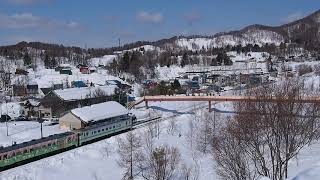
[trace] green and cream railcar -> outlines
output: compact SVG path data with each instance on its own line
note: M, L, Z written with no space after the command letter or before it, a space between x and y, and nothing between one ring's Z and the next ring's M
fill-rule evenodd
M74 147L78 146L78 139L77 135L71 132L66 133L54 135L44 138L27 142L6 147L0 149L0 171L6 168L17 164L22 163L28 160L41 157L49 154L65 150Z
M123 131L128 130L133 127L132 126L133 120L132 116L124 115L126 116L122 116L115 118L113 118L104 122L95 124L88 127L82 129L78 131L79 135L79 145L81 145L99 138L103 137L119 132Z

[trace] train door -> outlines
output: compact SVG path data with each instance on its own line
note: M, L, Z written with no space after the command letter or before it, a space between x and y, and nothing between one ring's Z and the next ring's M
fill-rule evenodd
M61 138L57 140L57 144L59 148L59 149L63 149L65 146L65 138Z

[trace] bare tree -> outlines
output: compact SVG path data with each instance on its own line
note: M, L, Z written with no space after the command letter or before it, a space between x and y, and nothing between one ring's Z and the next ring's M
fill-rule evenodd
M106 92L99 88L98 88L94 90L91 95L91 98L104 97L108 96L107 95Z
M125 138L120 138L117 140L118 144L118 150L117 150L120 157L118 161L118 165L122 168L124 168L124 172L123 179L133 179L137 174L138 176L139 172L137 168L137 162L139 154L139 148L141 148L141 141L140 137L133 132L132 131L127 133Z
M214 133L214 127L215 125L214 118L211 113L203 111L201 112L202 116L201 114L202 119L197 123L196 139L195 137L196 142L197 150L203 153L207 153L209 148L210 142L212 142L213 137Z
M167 127L167 133L171 135L173 135L178 131L177 127L176 120L177 119L173 118L169 121L169 123Z
M295 80L272 85L266 87L253 89L247 92L247 96L254 96L262 99L258 102L242 102L235 105L237 113L232 122L227 124L227 128L220 132L220 135L215 138L214 149L214 156L218 164L219 170L219 174L226 179L255 179L257 176L252 171L261 176L265 176L275 180L280 180L288 178L288 161L296 156L302 148L319 138L319 129L320 125L319 112L319 103L303 103L299 101L306 92L304 85L301 81ZM240 173L241 177L235 175ZM235 176L226 176L230 174Z
M150 180L171 180L176 179L176 177L178 173L178 168L180 161L180 154L177 148L173 147L164 146L156 148L154 150L149 153L140 156L140 161L139 168L141 172L141 176L143 179Z
M199 167L197 163L196 162L194 166L189 166L185 164L182 165L181 170L181 177L178 179L185 180L198 180L199 178Z

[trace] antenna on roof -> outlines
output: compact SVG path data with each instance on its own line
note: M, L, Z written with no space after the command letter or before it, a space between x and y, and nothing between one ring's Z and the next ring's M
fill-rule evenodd
M118 43L120 49L121 46L121 40L122 39L118 38Z

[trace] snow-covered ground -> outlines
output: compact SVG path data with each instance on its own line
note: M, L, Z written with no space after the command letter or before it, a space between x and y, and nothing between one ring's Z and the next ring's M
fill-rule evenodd
M20 116L20 110L21 108L18 102L7 102L9 103L4 103L0 104L0 114L3 115L1 114L6 114L10 116L12 118L14 118Z
M0 146L8 146L13 144L13 142L20 143L30 141L33 139L37 139L41 138L41 133L40 128L41 124L37 122L36 122L21 121L17 122L12 121L8 123L8 128L9 136L6 135L6 123L0 123ZM43 125L43 136L46 137L50 135L57 134L64 132L66 131L59 129L59 125L52 125L51 126L49 122L44 122Z
M73 67L72 68L72 75L69 75L61 74L52 69L39 69L39 70L35 72L30 69L28 76L28 80L36 82L39 86L39 88L50 87L54 84L65 84L67 81L71 86L71 82L74 81L80 80L84 82L85 83L92 83L101 85L105 85L107 79L108 80L118 80L121 82L125 83L120 78L113 76L109 75L106 70L102 69L97 69L99 70L95 73L87 74L82 74L77 68Z
M118 57L115 55L105 55L105 56L97 58L93 58L89 60L89 64L92 66L97 67L100 65L105 66L109 64L114 60L117 60Z
M123 134L107 139L47 158L22 166L2 172L0 176L0 180L56 180L75 179L80 180L121 179L123 171L118 165L119 157L117 151L117 139L126 136ZM154 139L156 145L167 145L177 147L181 154L181 162L189 166L196 164L199 169L199 180L215 179L219 179L215 171L215 165L210 153L206 154L196 153L196 151L190 147L188 140L188 133L190 121L198 117L200 113L208 111L206 103L200 102L154 102L149 104L150 109L145 109L142 104L131 112L137 115L138 119L159 115L163 117L170 117L177 114L179 115L174 117L160 123L160 137ZM317 154L320 149L320 143L316 143L302 150L297 159L290 161L289 176L291 180L305 180L314 179L319 176L320 165L320 156ZM31 137L35 138L40 136L39 124L33 123L17 122L15 125L10 122L10 138L5 137L5 124L0 124L1 134L1 144L9 144L13 141L24 141ZM221 103L213 104L217 114L218 121L223 121L225 117L233 115L232 108L232 103ZM60 131L57 126L45 126L44 130L45 134L56 133ZM170 134L167 130L172 120L176 122L176 130ZM143 137L147 130L147 127L143 127L134 131ZM191 109L199 107L197 112L191 111Z
M51 157L3 172L0 177L4 180L18 179L49 180L53 180L57 179L61 180L68 179L87 180L94 179L121 179L122 175L122 169L118 166L117 161L119 157L117 153L117 144L116 139L120 137L124 137L124 135L120 135L82 147ZM151 113L155 113L154 111L164 116L169 116L178 113L181 115L175 118L178 128L175 134L168 134L165 129L168 125L168 121L165 121L160 124L161 128L161 134L159 139L155 139L156 144L166 144L172 146L178 147L181 153L183 162L187 164L192 164L194 160L191 158L192 154L186 140L186 129L188 129L188 120L193 118L193 113L188 109L201 104L200 102L196 103L181 103L170 102L166 103L151 103ZM204 156L198 155L196 161L201 166L200 179L206 179L211 176L214 180L216 176L213 170L213 164L210 155ZM143 134L147 129L147 127L135 130L137 132ZM133 111L139 111L146 112L146 108L140 108Z

